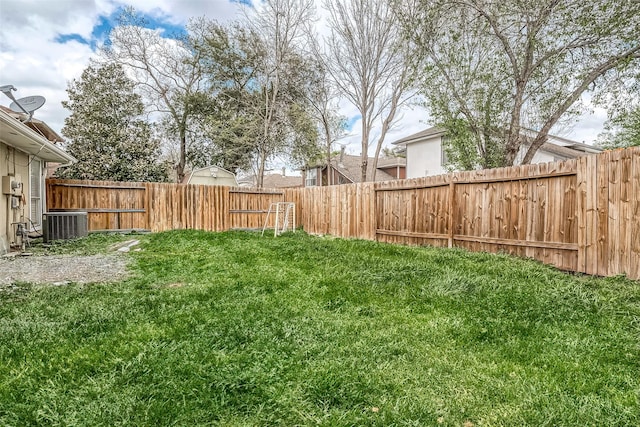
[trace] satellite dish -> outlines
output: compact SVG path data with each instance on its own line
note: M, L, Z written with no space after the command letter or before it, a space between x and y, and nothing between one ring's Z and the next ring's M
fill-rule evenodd
M19 113L26 113L31 115L33 112L43 106L46 100L43 96L29 96L16 100L10 104L9 108L13 111Z

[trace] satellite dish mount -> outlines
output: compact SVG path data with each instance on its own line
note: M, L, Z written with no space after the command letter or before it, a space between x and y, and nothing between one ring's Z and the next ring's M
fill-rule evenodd
M12 111L19 113L24 113L28 115L26 122L31 121L34 111L43 106L46 100L43 96L29 96L16 100L11 92L18 90L12 85L5 85L0 87L0 91L13 101L9 107Z

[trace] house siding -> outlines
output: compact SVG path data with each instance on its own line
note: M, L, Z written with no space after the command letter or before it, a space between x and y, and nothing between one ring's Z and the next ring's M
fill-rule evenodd
M421 141L407 143L406 148L407 165L406 170L406 178L414 178L445 174L449 172L442 164L443 159L442 150L442 135L437 135ZM536 152L531 163L533 164L567 160L567 158L555 155L541 149ZM516 158L516 164L520 164L526 153L526 151L523 147L519 152Z
M20 209L10 209L10 197L3 194L0 195L0 233L0 254L7 253L13 240L13 227L12 223L17 222L23 217L28 217L30 210L29 159L29 155L16 149L9 147L4 143L0 141L0 177L12 174L20 176L23 186L24 200L26 200L26 205L22 205Z
M207 169L195 171L189 180L189 184L210 185L227 186L234 187L238 185L234 174L220 168L213 172L217 176L213 176L210 168Z
M406 178L415 178L427 176L444 174L448 171L442 166L442 136L438 135L422 141L418 141L414 143L407 144L407 148L406 159L407 163L406 170Z

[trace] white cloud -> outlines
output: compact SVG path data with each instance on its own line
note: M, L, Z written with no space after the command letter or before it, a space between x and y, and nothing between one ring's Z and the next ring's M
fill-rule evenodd
M185 24L190 17L203 16L220 21L227 21L236 17L239 6L226 0L133 0L125 2L114 0L0 0L0 14L2 21L0 28L0 85L12 84L19 90L13 94L18 98L34 95L43 95L48 102L35 113L36 117L47 122L57 133L61 130L68 112L60 104L66 97L67 82L80 76L94 54L89 46L73 39L62 44L55 40L61 35L76 34L89 41L101 17L108 17L120 8L129 5L142 12L178 25ZM12 101L0 94L0 104L7 106Z
M226 0L130 0L125 2L117 2L118 5L128 5L133 7L138 11L149 14L153 16L165 16L172 24L185 24L190 18L203 16L223 22L236 18L240 9L239 4Z

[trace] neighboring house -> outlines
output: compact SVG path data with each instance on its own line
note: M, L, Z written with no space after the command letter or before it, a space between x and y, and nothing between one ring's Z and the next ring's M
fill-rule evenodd
M308 167L303 170L304 186L320 186L337 185L361 182L361 174L362 172L360 156L351 155L345 154L344 147L340 154L333 156L329 165L323 164L319 164ZM405 178L405 159L401 157L379 158L376 173L375 181L387 181ZM373 175L373 169L374 157L369 157L368 161L367 176L370 177Z
M211 185L236 187L238 185L235 174L227 170L217 166L207 166L207 167L196 169L186 175L184 183L188 184Z
M408 136L392 143L397 146L406 148L406 178L414 178L448 173L446 153L443 149L443 141L446 136L444 129L432 127ZM601 152L600 148L552 135L548 135L548 140L537 152L534 157L532 163L542 163L567 160ZM524 158L524 152L520 152L517 160ZM524 131L529 134L533 135L534 131Z
M0 199L0 254L8 252L11 246L19 241L16 235L18 224L23 224L30 230L39 230L41 225L43 210L46 205L44 183L46 166L48 162L69 164L76 160L73 157L49 140L60 141L60 137L42 122L34 119L28 123L22 123L28 116L9 111L3 106L0 110L0 177L2 181L2 192Z
M302 176L292 176L286 175L286 169L283 167L281 173L273 173L265 174L263 178L263 188L294 188L302 186ZM252 175L239 179L238 182L239 186L248 188L257 186L257 178Z

